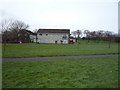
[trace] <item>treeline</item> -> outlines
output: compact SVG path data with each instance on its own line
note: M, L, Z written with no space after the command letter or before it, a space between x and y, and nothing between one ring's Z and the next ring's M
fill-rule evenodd
M73 31L72 33L73 37L77 39L77 40L81 39L86 40L88 40L88 42L91 40L96 40L94 41L98 42L102 40L104 41L115 42L120 42L120 36L119 35L114 33L110 31L106 31L102 30L94 31L84 30L82 33L82 30L76 30L78 31ZM83 37L83 35L84 35L84 36Z
M5 43L10 43L8 42L13 43L18 43L19 40L22 40L24 42L28 42L30 40L29 36L26 32L26 29L30 26L21 21L17 20L13 20L9 19L10 20L3 20L0 24L1 34L2 38L2 42Z
M36 34L26 30L29 28L29 25L24 23L24 22L18 20L14 20L8 19L9 20L4 20L0 22L0 29L2 38L2 42L4 43L11 42L19 42L17 41L22 40L22 42L31 42L30 39L30 33L34 34ZM83 39L84 40L88 40L88 42L91 40L96 40L94 41L98 42L102 40L104 41L115 42L120 42L120 37L119 35L114 33L110 31L106 31L102 30L94 31L84 30L82 33L82 30L78 30L71 32L71 33L74 39L75 38L77 40Z

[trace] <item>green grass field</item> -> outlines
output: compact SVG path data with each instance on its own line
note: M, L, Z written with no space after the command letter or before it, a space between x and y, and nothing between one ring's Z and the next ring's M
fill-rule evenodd
M105 57L103 58L90 58L72 59L58 60L35 62L4 62L3 65L3 72L2 76L3 82L2 81L3 88L117 88L118 86L118 57Z
M71 56L84 55L88 55L105 54L114 54L118 53L118 43L111 43L111 48L108 48L108 43L106 42L95 43L94 41L90 41L90 43L87 43L87 41L80 41L80 42L79 46L78 44L69 44L65 45L59 44L9 44L3 45L2 50L3 48L3 58L19 58L26 57L24 58L29 57L37 57L54 56Z

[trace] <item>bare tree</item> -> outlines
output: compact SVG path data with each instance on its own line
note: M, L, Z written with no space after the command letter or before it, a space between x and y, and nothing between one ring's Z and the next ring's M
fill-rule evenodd
M104 31L103 30L99 30L98 32L97 30L97 35L98 43L101 39L102 41L102 37L104 36Z
M71 32L74 37L76 38L77 34L76 31L72 31L74 32Z
M12 19L5 19L1 21L0 24L0 31L2 35L2 42L3 40L5 44L9 39L9 37L10 33L9 35L10 29L10 24L12 23Z
M96 31L92 31L91 33L90 31L90 37L92 40L96 40L97 36L97 32Z
M2 33L9 30L10 26L10 25L12 22L12 20L10 19L7 20L5 19L1 21L0 24L0 29L1 33Z
M10 30L9 27L10 29L10 24L12 23L12 19L3 19L5 20L1 20L0 25L0 33L2 38L0 39L2 39L1 42L5 42L3 44L3 51L5 51L6 44L9 40L10 32L9 34Z
M112 34L112 32L108 31L105 32L106 36L106 37L109 43L108 44L108 48L112 47L111 46Z
M74 42L77 42L77 36L76 38L77 34L76 31L72 31L74 32L71 32L73 36L74 36L76 41Z
M21 21L17 20L15 21L12 23L11 22L11 27L9 27L13 30L21 30L26 29L30 26Z
M72 34L76 39L76 43L77 41L78 40L80 39L80 35L82 35L82 31L80 30L75 31L71 32Z
M80 39L80 35L82 35L82 31L81 30L77 30L76 33L78 37L76 38Z
M18 41L19 39L20 33L22 30L26 30L29 26L23 22L21 21L15 20L17 21L12 22L10 25L10 30L11 30L14 37L13 37L15 41Z
M90 31L88 30L84 30L84 34L86 35L86 39L88 40L89 43L90 35Z
M1 23L1 27L0 27L2 34L2 38L5 43L9 41L9 39L11 39L17 42L18 42L19 37L20 35L20 31L27 29L29 26L23 22L22 21L7 19L9 20L3 20Z

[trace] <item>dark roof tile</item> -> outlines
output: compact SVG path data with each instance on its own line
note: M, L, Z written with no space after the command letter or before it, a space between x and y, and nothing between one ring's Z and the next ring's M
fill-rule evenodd
M38 33L70 33L70 29L40 29L39 28Z

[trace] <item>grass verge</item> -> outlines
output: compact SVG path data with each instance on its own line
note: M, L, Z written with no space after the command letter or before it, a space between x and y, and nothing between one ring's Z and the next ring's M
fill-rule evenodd
M68 44L67 45L61 44L9 44L3 45L3 52L2 54L3 58L19 58L36 57L42 57L51 56L49 57L56 56L71 56L88 55L92 55L109 54L117 54L118 52L118 43L111 43L111 48L108 48L108 43L106 42L97 43L93 42L88 43L85 41L81 41L80 44L76 44L72 45Z

